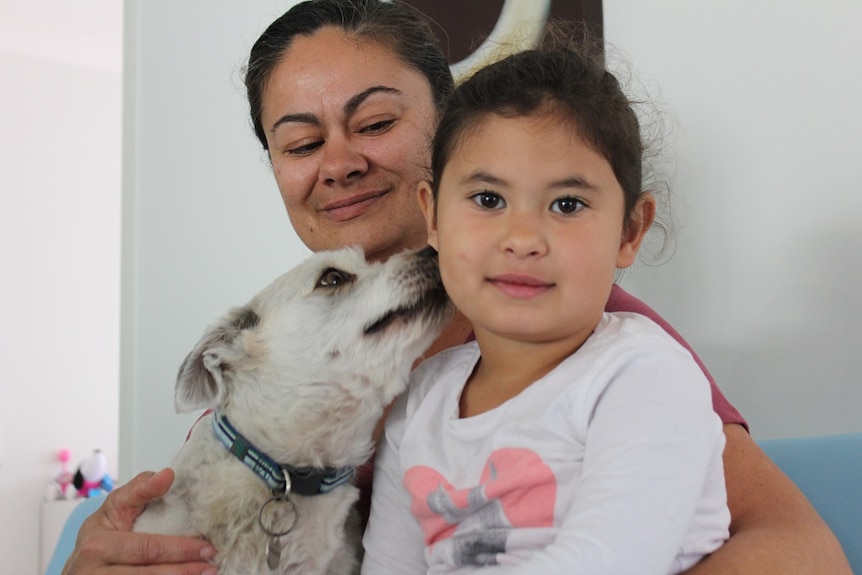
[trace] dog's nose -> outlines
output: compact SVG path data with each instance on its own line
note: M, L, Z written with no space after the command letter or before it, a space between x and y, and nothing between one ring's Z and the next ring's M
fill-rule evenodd
M437 252L432 246L428 245L417 252L417 255L421 257L433 258L437 258Z

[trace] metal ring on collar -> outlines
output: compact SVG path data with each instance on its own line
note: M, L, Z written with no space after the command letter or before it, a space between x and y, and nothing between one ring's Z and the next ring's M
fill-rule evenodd
M293 502L288 497L272 497L264 503L259 512L258 517L258 523L262 530L270 537L280 537L288 534L296 525L298 518L298 512ZM270 503L281 503L285 502L290 504L293 514L293 520L289 526L284 530L279 532L271 530L271 529L264 525L263 518L264 511Z

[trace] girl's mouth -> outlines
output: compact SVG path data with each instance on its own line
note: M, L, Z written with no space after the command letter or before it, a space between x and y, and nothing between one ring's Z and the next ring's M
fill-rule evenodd
M554 284L531 276L516 274L506 274L492 277L486 280L503 293L510 297L518 299L530 299L543 294L555 286Z

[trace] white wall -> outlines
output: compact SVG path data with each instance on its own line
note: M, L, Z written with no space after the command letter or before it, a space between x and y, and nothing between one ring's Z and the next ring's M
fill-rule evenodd
M679 179L674 188L680 223L678 250L667 265L636 271L628 285L667 317L697 349L730 399L747 417L755 438L862 431L862 339L858 327L862 321L862 241L858 232L862 203L862 171L858 157L862 149L862 63L862 39L855 28L862 19L862 3L833 0L824 2L725 0L720 2L604 0L606 38L627 54L643 81L659 85L665 105L676 114L684 137Z
M862 16L861 4L833 1L813 7L809 2L736 1L716 2L605 0L606 38L628 55L643 82L661 87L661 99L677 116L685 137L680 180L675 186L679 230L677 252L668 264L631 273L625 284L668 317L699 350L727 394L748 418L756 438L862 430L859 337L853 329L862 319L860 242L852 224L862 205L858 163L862 77L856 55L862 52L862 39L849 30ZM290 230L272 178L249 127L238 69L259 32L291 2L221 3L204 11L164 0L151 0L136 7L134 73L137 99L134 136L125 143L134 153L134 176L125 192L135 194L133 253L123 261L129 282L123 294L134 305L124 317L124 413L122 433L123 473L166 465L194 418L172 415L172 390L176 369L205 326L226 308L243 302L271 278L306 254Z
M167 466L197 415L176 416L173 406L173 392L178 366L209 324L229 307L243 303L278 274L297 263L307 252L293 234L265 158L250 128L240 70L253 41L291 2L264 0L199 4L166 0L127 2L124 187L126 211L124 217L122 365L121 476L126 480L139 471Z
M0 468L0 554L3 574L38 574L39 512L49 482L61 469L56 455L61 448L70 449L72 469L95 448L101 448L108 458L111 476L117 477L119 361L120 202L121 34L122 5L112 0L92 0L70 3L58 0L22 1L3 2L0 11L0 73L3 79L0 112L0 228L0 325L4 326L0 338Z

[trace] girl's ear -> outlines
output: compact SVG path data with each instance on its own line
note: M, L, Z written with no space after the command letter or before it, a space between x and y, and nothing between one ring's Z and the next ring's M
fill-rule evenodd
M617 268L626 268L633 264L643 240L654 220L656 212L656 201L654 195L644 192L639 197L633 211L624 228L617 261Z
M436 213L433 193L431 185L428 181L421 181L417 187L420 205L426 220L428 239L428 244L438 250L437 239Z

